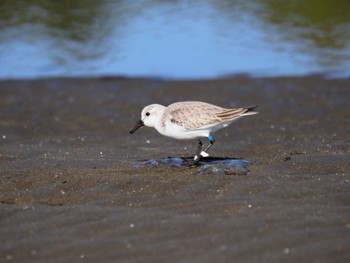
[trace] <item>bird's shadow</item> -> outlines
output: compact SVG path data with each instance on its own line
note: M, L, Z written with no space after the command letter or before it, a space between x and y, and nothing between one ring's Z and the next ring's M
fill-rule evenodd
M168 158L145 160L140 160L138 164L134 165L135 168L150 167L163 167L193 168L197 168L198 173L209 174L247 174L249 171L248 166L251 162L247 160L237 158L227 157L208 157L202 158L199 162L194 164L193 157L166 157Z
M242 160L241 158L229 157L202 157L198 163L199 165L202 164L209 164L213 162L220 162L237 161ZM194 161L194 158L191 156L187 157L179 157L186 163L190 163ZM170 159L175 157L167 157L170 158Z

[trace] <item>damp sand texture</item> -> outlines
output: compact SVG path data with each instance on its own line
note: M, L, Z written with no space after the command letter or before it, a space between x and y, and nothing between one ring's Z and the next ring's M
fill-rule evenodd
M350 262L350 215L349 118L350 80L326 79L320 76L297 78L259 78L235 77L224 79L200 81L166 81L150 79L97 78L93 79L56 79L12 81L0 81L0 239L0 262L8 262L285 262ZM185 100L198 100L228 107L258 104L260 115L243 119L216 133L216 142L210 153L211 157L250 161L248 174L223 174L201 173L189 167L159 166L134 167L146 160L161 160L165 158L189 158L197 147L196 141L177 141L159 135L154 129L146 128L131 137L129 133L144 106L153 103L167 104Z

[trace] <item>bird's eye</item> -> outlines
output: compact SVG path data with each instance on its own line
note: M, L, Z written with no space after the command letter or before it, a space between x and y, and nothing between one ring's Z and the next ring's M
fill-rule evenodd
M146 116L149 116L151 114L148 112L147 111Z

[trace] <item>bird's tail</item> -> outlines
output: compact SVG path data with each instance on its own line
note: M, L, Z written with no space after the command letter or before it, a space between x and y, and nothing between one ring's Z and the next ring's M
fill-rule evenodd
M258 106L253 106L249 107L239 108L226 109L223 111L217 114L217 117L224 121L232 121L239 118L244 116L257 114L258 112L253 110Z
M253 106L243 107L244 110L246 110L242 115L246 116L249 115L254 115L259 113L259 112L255 110L258 106L256 105Z

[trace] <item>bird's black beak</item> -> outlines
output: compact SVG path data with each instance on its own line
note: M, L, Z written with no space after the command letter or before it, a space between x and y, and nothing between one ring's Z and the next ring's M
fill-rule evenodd
M137 130L143 126L144 126L144 122L141 120L137 122L135 126L130 132L130 134L132 134Z

